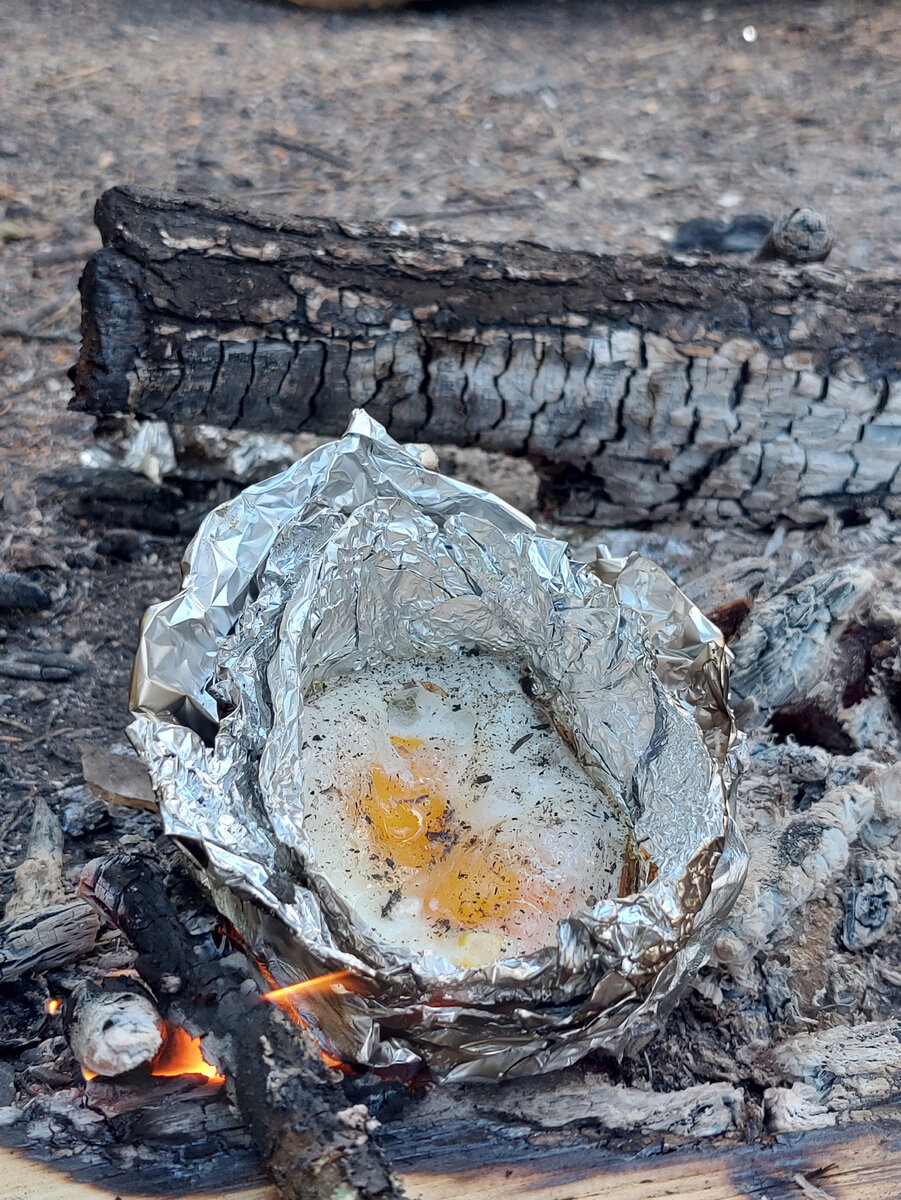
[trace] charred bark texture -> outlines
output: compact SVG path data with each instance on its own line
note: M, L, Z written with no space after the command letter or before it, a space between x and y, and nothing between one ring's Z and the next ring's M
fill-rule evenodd
M163 881L160 869L144 858L116 855L87 865L82 884L84 893L139 952L135 967L153 989L168 1018L196 1035L205 1033L204 1048L233 1085L237 1105L284 1200L328 1200L337 1196L352 1200L398 1200L403 1194L371 1137L366 1108L348 1104L332 1070L326 1067L310 1034L288 1020L276 1006L263 1002L250 961L221 935L221 921L186 877L178 873Z
M35 1194L59 1200L109 1200L114 1196L164 1196L182 1199L196 1194L221 1196L254 1182L256 1200L266 1176L242 1120L221 1092L194 1076L164 1079L137 1073L111 1081L100 1078L84 1083L62 1037L55 1037L24 1053L29 1062L24 1071L37 1093L27 1101L18 1120L4 1125L0 1119L0 1142L4 1170L0 1182L0 1197L11 1200L28 1192L27 1181L36 1176ZM52 1091L45 1081L67 1074L68 1081ZM11 1114L0 1108L0 1118Z
M132 412L145 417L274 431L342 432L351 407L364 406L398 438L527 454L546 475L545 498L563 518L634 522L679 516L767 525L780 517L811 523L838 508L901 503L901 297L894 277L758 264L745 266L559 252L528 243L492 245L325 219L275 218L181 197L119 188L102 196L95 215L105 243L83 275L83 348L75 374L77 408L97 413Z
M97 938L99 924L96 915L87 904L79 900L73 900L66 903L39 908L7 921L0 922L0 983L12 982L29 973L56 968L77 960L91 950Z
M88 953L94 945L99 929L98 917L84 901L66 896L62 883L63 835L59 822L44 800L39 799L35 805L26 856L14 873L15 888L5 907L4 920L0 922L0 985L15 981L27 974L65 965Z

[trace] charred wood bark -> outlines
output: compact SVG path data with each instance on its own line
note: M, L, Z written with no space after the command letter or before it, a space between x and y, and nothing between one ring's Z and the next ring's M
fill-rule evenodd
M62 884L63 835L59 822L43 799L38 799L34 808L26 856L14 872L14 890L6 905L4 915L8 920L65 899Z
M17 609L24 611L34 611L51 608L51 598L44 588L16 573L0 571L0 610Z
M875 504L901 505L901 297L893 277L759 264L745 266L559 252L528 243L492 245L322 219L276 218L170 195L115 189L102 196L95 214L105 242L82 276L83 348L75 374L77 407L97 413L132 412L141 416L258 429L339 434L353 406L364 406L398 438L478 447L529 456L547 476L545 498L563 517L621 522L686 516L767 526L780 517L812 523L831 511Z
M218 1090L192 1076L165 1079L140 1073L111 1080L100 1077L84 1084L61 1037L49 1039L21 1056L24 1079L36 1093L19 1110L0 1109L0 1141L4 1165L3 1183L20 1194L34 1175L40 1178L34 1193L60 1200L71 1195L100 1197L226 1195L243 1186L257 1184L257 1200L266 1179L240 1116ZM47 1090L52 1078L70 1075L62 1090Z
M95 912L82 900L73 900L63 904L40 908L7 921L0 923L0 984L16 980L29 972L44 971L71 963L90 951L96 941L99 925Z
M6 1053L17 1050L40 1041L48 1021L46 1006L50 996L45 980L40 976L31 976L11 983L0 981L0 1051Z
M233 1086L236 1101L282 1196L289 1200L329 1200L337 1195L352 1200L394 1200L403 1194L391 1175L385 1159L370 1137L370 1122L365 1106L349 1106L333 1072L326 1066L310 1034L287 1019L278 1008L262 1000L251 963L221 935L220 920L184 875L163 882L161 868L145 859L119 855L88 864L82 878L83 893L138 950L136 968L153 989L169 1020L204 1036L203 1047Z

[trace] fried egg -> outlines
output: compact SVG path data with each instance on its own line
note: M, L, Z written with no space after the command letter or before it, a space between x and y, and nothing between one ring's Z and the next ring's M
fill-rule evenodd
M462 655L454 658L399 662L335 681L306 699L302 719L303 828L315 864L373 934L396 947L438 953L460 968L481 966L497 958L518 956L555 942L557 921L617 892L629 831L616 803L589 778L543 708L526 694L518 666L495 657Z

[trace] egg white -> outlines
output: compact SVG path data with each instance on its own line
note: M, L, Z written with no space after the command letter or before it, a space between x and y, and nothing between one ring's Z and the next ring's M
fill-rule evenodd
M518 666L486 655L399 662L338 680L306 699L302 720L302 823L315 863L373 934L397 947L439 953L458 966L471 967L554 944L558 920L618 892L628 828L614 800L594 785L556 729L548 713L524 692Z

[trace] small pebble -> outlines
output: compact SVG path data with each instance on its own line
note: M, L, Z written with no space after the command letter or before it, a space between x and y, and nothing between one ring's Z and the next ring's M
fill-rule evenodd
M812 208L797 208L776 222L762 246L758 255L761 261L780 259L793 264L806 264L824 261L831 251L833 244L833 234L824 216Z

